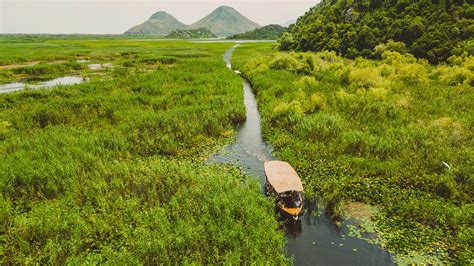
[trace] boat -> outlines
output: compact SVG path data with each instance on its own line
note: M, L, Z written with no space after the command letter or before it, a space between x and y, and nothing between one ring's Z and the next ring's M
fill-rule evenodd
M266 161L264 165L266 180L266 190L269 195L275 197L277 209L286 216L295 220L299 220L303 212L303 195L304 189L301 180L294 169L293 169L289 163L281 161Z

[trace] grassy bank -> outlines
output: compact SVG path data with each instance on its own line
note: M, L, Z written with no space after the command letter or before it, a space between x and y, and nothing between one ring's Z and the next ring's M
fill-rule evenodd
M0 253L5 264L42 263L102 263L121 264L198 263L287 262L281 253L285 238L274 219L271 203L260 195L258 186L235 169L208 165L203 162L208 154L228 142L245 117L240 79L225 67L222 57L231 44L194 44L186 42L143 40L93 40L89 39L24 41L5 38L0 41L0 65L44 60L43 65L2 70L11 79L48 75L81 74L91 78L87 83L67 87L63 86L48 90L29 90L0 95L0 221ZM84 67L70 68L47 63L52 60L76 61L79 57L97 63L112 63L114 67L96 74ZM45 72L34 72L39 68L46 68Z
M262 118L265 139L275 147L276 156L293 164L303 178L308 196L318 194L322 195L333 218L340 219L345 201L359 201L378 206L379 210L374 217L376 228L386 247L401 254L423 254L437 256L447 261L463 263L473 262L472 252L474 235L473 181L474 144L473 140L474 62L472 57L453 57L447 65L432 66L425 61L417 60L411 56L388 51L382 54L382 60L376 61L362 59L348 60L329 52L313 53L290 53L278 52L269 44L243 44L234 54L233 63L254 85Z

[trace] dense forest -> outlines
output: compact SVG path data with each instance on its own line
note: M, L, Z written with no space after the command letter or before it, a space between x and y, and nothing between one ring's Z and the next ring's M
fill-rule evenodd
M271 24L254 30L239 34L233 35L227 38L228 39L254 40L276 40L280 38L283 33L288 29L279 25L273 24Z
M283 50L294 49L302 51L335 51L345 57L352 58L359 56L371 58L380 58L380 53L374 52L376 46L386 44L390 40L403 43L400 51L405 51L414 55L418 58L424 58L434 64L446 61L451 55L473 54L474 48L474 43L472 39L474 34L474 7L470 1L462 0L409 1L405 0L363 0L359 1L343 0L324 0L309 11L296 22L282 38L280 48Z

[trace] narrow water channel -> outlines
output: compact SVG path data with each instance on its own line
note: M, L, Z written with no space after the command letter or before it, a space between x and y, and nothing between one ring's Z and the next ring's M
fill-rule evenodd
M286 235L288 239L286 246L288 255L294 257L294 265L394 265L392 257L389 252L361 238L349 236L349 229L347 225L351 221L346 221L341 227L337 227L324 215L319 212L316 203L306 203L305 213L300 221L295 222L291 221L284 222ZM218 162L238 164L247 174L257 177L260 181L263 189L265 178L263 166L264 161L276 159L271 152L271 148L263 142L261 133L260 116L258 111L257 102L250 83L242 77L244 96L244 101L246 108L246 121L239 131L235 143L224 148L212 159ZM232 54L239 45L239 43L228 50L224 56L227 67L232 70L232 66L230 61Z

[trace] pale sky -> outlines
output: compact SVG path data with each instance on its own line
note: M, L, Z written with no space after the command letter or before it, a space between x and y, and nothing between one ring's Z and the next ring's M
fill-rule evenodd
M262 25L273 24L280 24L300 17L320 0L173 0L54 0L0 0L0 33L78 33L115 34L122 33L134 25L144 22L154 13L158 11L166 11L185 24L190 24L205 16L220 5L231 6L248 18Z

